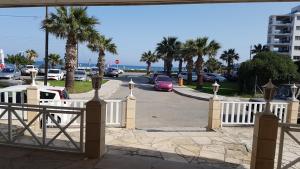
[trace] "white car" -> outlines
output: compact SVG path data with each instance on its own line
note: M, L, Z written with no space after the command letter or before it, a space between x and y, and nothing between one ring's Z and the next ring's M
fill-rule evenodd
M85 70L75 70L74 77L75 80L78 81L87 81L87 74Z
M58 69L50 69L49 68L48 73L47 79L54 80L62 80L64 78L64 74L62 70Z
M32 65L26 65L25 68L22 69L22 75L29 75L30 74L32 70L34 70L38 71L38 68L36 66Z

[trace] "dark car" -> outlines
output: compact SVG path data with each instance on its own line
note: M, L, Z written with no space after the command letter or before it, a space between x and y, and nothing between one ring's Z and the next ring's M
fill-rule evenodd
M119 75L119 72L117 68L115 68L109 67L111 68L107 68L105 71L105 76L116 77L120 76Z
M292 98L292 93L291 86L294 84L283 84L279 86L274 97L275 100L287 100L291 98ZM300 97L299 94L300 94L299 92L300 84L295 84L297 87L296 97L299 101Z

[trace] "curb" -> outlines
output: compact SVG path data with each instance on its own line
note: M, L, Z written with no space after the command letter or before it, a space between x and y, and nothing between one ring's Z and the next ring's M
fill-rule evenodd
M196 99L204 101L209 101L209 98L205 98L197 96L193 96L185 93L180 92L175 88L173 88L174 93L176 93L183 96Z

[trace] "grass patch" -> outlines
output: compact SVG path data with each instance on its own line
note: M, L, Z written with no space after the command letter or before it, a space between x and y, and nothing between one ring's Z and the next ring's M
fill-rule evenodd
M234 96L247 97L247 98L254 97L250 94L241 94L239 91L239 87L237 82L227 82L229 81L225 82L219 83L220 84L220 88L218 92L219 95L228 96ZM212 83L210 82L205 82L201 91L202 92L206 93L213 94ZM185 85L188 87L196 90L196 83L192 83L191 85Z
M90 91L93 89L92 86L92 82L90 81L74 81L74 91L69 93L82 93ZM51 87L52 86L57 86L64 87L65 85L65 81L63 80L50 80L48 81ZM102 84L106 83L109 80L103 80Z

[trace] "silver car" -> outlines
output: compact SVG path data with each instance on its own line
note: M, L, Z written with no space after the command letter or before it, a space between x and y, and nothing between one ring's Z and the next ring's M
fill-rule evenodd
M0 73L0 79L11 80L19 80L21 76L21 72L17 69L15 68L4 68Z
M86 71L82 70L76 70L74 75L74 79L78 81L87 81L87 75Z

